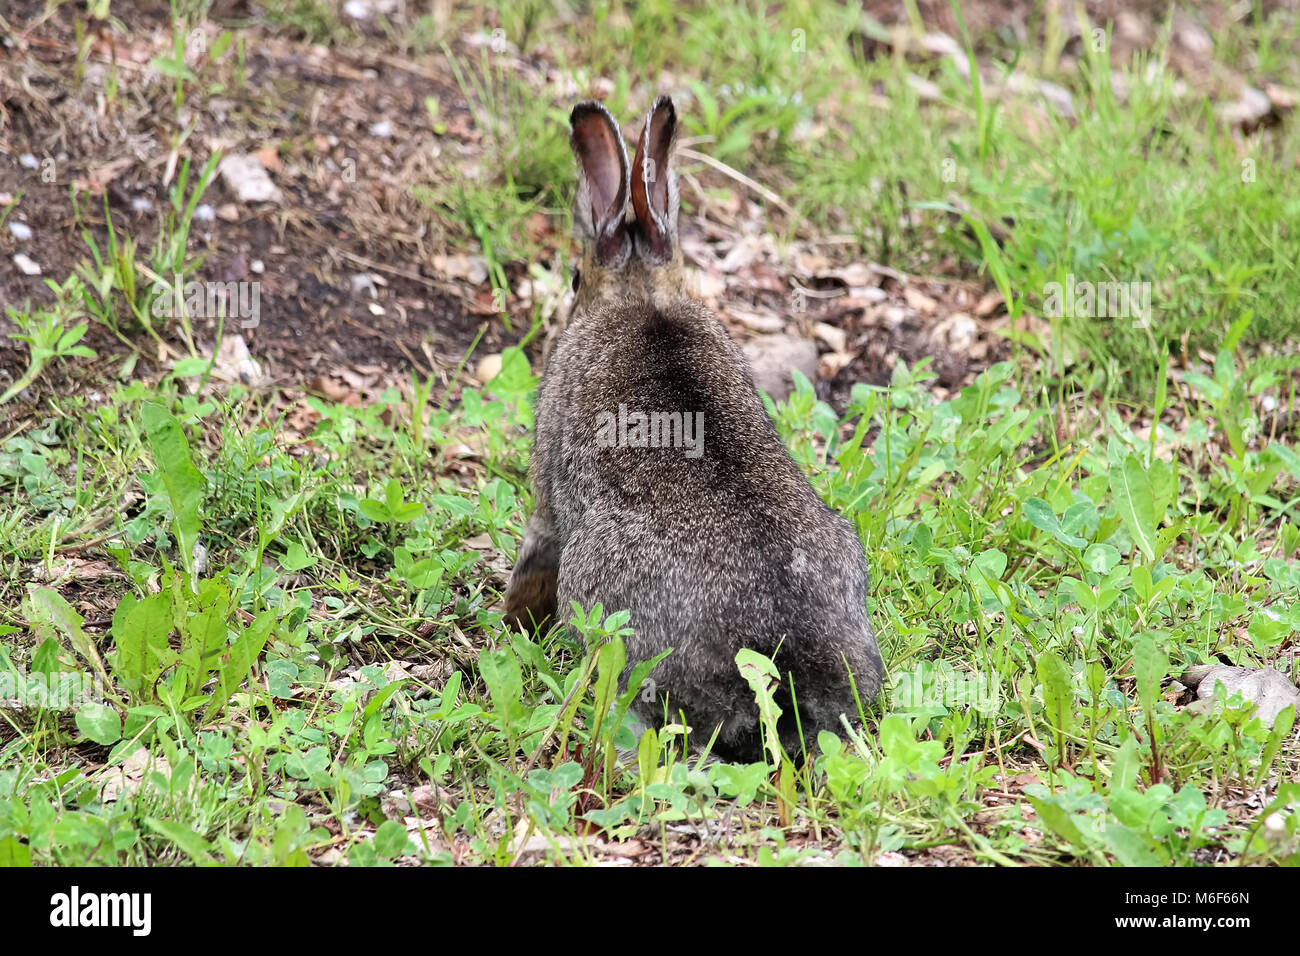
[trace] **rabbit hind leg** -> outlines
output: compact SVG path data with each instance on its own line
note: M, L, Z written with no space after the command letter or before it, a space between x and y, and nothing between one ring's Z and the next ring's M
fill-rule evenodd
M505 595L505 618L508 625L527 632L540 633L546 624L555 617L557 606L556 596L559 559L558 542L549 512L545 507L539 507L529 519Z

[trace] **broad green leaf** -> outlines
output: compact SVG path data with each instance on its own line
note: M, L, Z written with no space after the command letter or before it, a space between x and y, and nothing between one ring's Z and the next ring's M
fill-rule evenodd
M266 610L261 613L236 639L218 665L218 680L204 717L203 723L209 723L250 674L261 655L275 622L276 614L275 610Z
M1149 715L1154 712L1155 703L1159 696L1160 684L1168 672L1169 662L1167 657L1150 634L1144 634L1135 642L1133 650L1136 684L1140 702Z
M1111 774L1108 785L1108 791L1113 793L1119 790L1132 788L1136 785L1138 772L1140 764L1136 738L1130 735L1116 753L1111 763Z
M207 372L212 363L209 359L201 358L186 358L178 361L173 368L172 373L174 377L181 378L200 376Z
M74 719L79 730L89 738L97 743L107 746L117 742L121 737L122 724L120 715L114 708L100 703L91 702L83 705L77 712Z
M1293 705L1288 705L1279 712L1275 719L1259 761L1259 769L1256 781L1257 786L1262 782L1272 764L1274 758L1284 742L1291 738L1291 731L1295 723L1296 713L1297 708Z
M212 862L211 857L212 846L200 835L185 825L172 821L148 817L143 821L148 827L171 841L188 855L195 863L204 864Z
M388 523L391 519L391 513L385 504L375 499L366 498L358 501L358 508L363 515L370 520L377 523Z
M404 494L400 481L395 478L388 480L384 486L385 500L386 505L390 514L395 514L403 506L404 500Z
M373 839L375 854L384 859L393 859L412 852L413 847L406 830L402 824L394 820L386 820L378 829Z
M31 867L31 854L29 846L19 841L16 837L11 835L0 840L0 868Z
M478 662L479 671L488 689L494 712L500 715L504 730L511 731L524 715L524 705L522 701L522 677L517 659L511 650L502 649L498 651L481 653Z
M503 350L500 370L494 378L485 385L485 390L510 400L515 400L532 392L540 379L532 374L528 359L523 350L514 345Z
M199 531L199 508L206 491L206 482L191 460L187 441L180 423L162 406L151 402L144 402L141 407L141 414L156 466L161 473L173 513L174 528L182 564L188 573L193 574L193 554Z
M614 637L601 645L597 652L597 677L593 691L596 718L604 727L617 696L618 679L626 664L626 650L622 638Z
M98 661L99 657L92 642L83 629L84 620L58 592L48 588L40 587L29 592L28 598L34 623L38 626L36 632L48 634L48 628L53 628L67 638L71 647L85 659L92 662Z
M741 674L752 690L759 708L760 720L765 730L765 744L772 758L772 766L779 766L781 762L781 746L777 726L781 710L773 699L773 687L780 678L779 671L770 659L748 648L743 648L736 654L736 662Z
M141 698L147 694L154 680L162 670L176 660L176 654L169 645L169 638L173 630L173 618L170 591L164 590L138 601L129 595L125 595L114 614L111 629L117 651L111 662L114 675L131 694L134 702L139 703Z
M651 781L658 767L659 751L659 742L656 730L652 727L645 730L640 739L638 749L638 771L641 781Z
M391 520L398 523L408 523L422 516L425 512L425 504L418 502L412 502L403 504L396 508L391 510Z
M287 572L296 572L315 565L319 560L319 556L307 553L301 544L295 540L288 540L286 549L286 553L280 560L281 567Z
M1066 509L1061 519L1061 527L1065 533L1073 535L1082 530L1097 513L1096 505L1089 501L1072 504Z
M473 516L475 512L474 504L466 498L443 494L433 495L434 504L450 512L457 518L464 518Z
M1150 847L1139 834L1120 823L1108 821L1104 829L1104 836L1107 848L1122 865L1130 867L1155 867L1165 865L1167 861L1161 859Z
M1031 497L1024 501L1022 507L1025 517L1037 528L1050 534L1055 534L1060 528L1060 523L1050 504L1041 498Z
M148 68L166 77L191 82L197 82L197 77L182 60L170 59L155 55L148 63Z
M1300 455L1283 444L1277 442L1273 442L1268 445L1268 450L1275 455L1294 479L1300 482Z
M1136 456L1129 455L1121 466L1110 471L1111 488L1119 515L1134 543L1151 562L1155 560L1157 551L1156 538L1157 518L1151 485L1145 470Z
M219 60L234 39L234 35L232 31L228 30L223 30L218 36L210 48L208 54L208 59L210 63Z
M1048 722L1057 733L1063 736L1070 733L1073 725L1074 705L1074 696L1072 679L1070 670L1058 655L1047 651L1039 656L1036 668L1038 678L1043 688L1045 715Z
M362 715L368 718L376 715L383 706L392 696L406 685L406 681L400 678L391 682L381 689L367 702Z
M1173 470L1169 462L1158 458L1151 461L1148 473L1151 489L1155 520L1158 527L1168 509L1176 501L1176 482Z
M35 674L41 674L51 677L56 676L63 666L60 660L60 645L54 637L47 637L39 646L32 659L31 672Z
M1076 825L1068 812L1055 802L1031 796L1026 797L1034 809L1040 821L1051 831L1078 849L1086 851L1092 846Z
M1111 545L1102 543L1090 545L1084 553L1082 560L1086 568L1096 573L1104 575L1109 573L1121 559L1118 549Z
M211 672L219 666L221 655L226 651L228 634L228 609L223 602L207 605L190 617L182 643L181 661L189 671L191 692L196 693ZM207 703L207 698L200 698L200 703Z

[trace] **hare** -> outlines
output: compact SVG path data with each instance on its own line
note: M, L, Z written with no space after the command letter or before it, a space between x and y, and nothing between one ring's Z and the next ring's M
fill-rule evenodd
M866 609L868 575L862 545L851 525L824 504L780 441L738 347L715 316L686 291L677 227L679 198L671 162L678 121L673 102L661 95L647 116L631 169L618 123L599 102L582 102L571 111L571 142L580 168L574 218L584 248L571 318L547 358L536 402L536 435L530 470L536 501L505 596L506 621L521 627L537 626L574 602L630 612L629 665L673 648L652 673L632 712L647 723L683 713L697 743L717 734L712 752L727 760L757 760L763 752L757 704L735 661L743 647L771 657L781 671L779 737L791 755L823 729L836 732L879 692L883 667Z

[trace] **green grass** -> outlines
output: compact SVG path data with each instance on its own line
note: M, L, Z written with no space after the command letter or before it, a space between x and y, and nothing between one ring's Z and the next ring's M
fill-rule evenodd
M671 69L689 91L681 106L686 132L712 156L774 187L808 222L856 238L860 253L906 271L927 274L945 257L956 257L964 269L980 270L984 256L967 229L951 229L951 203L987 224L1012 223L1003 254L1011 287L1029 312L1043 317L1050 283L1150 282L1153 320L1145 330L1114 316L1059 316L1050 335L1026 340L1056 374L1077 364L1115 379L1134 374L1149 388L1158 351L1213 353L1246 311L1255 315L1244 340L1257 346L1300 332L1300 314L1286 303L1300 302L1300 170L1300 126L1292 122L1249 139L1214 120L1214 104L1202 93L1175 90L1164 44L1126 64L1086 47L1075 71L1048 76L1071 91L1076 119L1068 120L1022 96L993 99L986 83L974 89L947 60L866 59L859 53L862 26L851 10L792 2L773 12L758 3L682 10L679 4L610 5L592 21L543 21L546 51L583 86L602 75L614 83L606 102L633 132L653 90L647 85L632 97L629 82ZM526 211L507 212L520 199L538 198L563 221L572 177L563 132L568 102L536 102L503 67L490 65L485 52L481 63L460 63L456 76L491 142L479 187L500 191L498 221L515 232ZM1300 86L1300 71L1280 56L1279 24L1267 20L1254 30L1230 30L1221 45L1228 55L1258 50L1260 78ZM939 88L940 102L923 105L906 80L909 72L929 77ZM1005 75L1027 75L1028 51L1000 47ZM535 28L524 33L504 7L499 16L506 37L542 43ZM1123 75L1127 96L1121 102L1112 90L1111 71ZM785 232L795 226L774 208L772 228ZM465 222L456 203L447 202L449 225ZM1130 371L1135 350L1154 359Z
M117 335L128 364L122 376L51 397L0 439L0 687L25 705L0 707L0 862L48 864L590 862L601 855L586 836L640 840L658 862L870 863L889 850L920 857L942 845L975 863L1181 865L1300 863L1300 770L1291 711L1266 728L1240 698L1200 713L1178 701L1177 678L1206 661L1279 668L1293 680L1300 619L1300 456L1296 414L1297 190L1295 125L1246 141L1215 125L1203 98L1180 99L1131 63L1128 102L1115 101L1099 60L1057 79L1074 92L1078 121L1015 122L1021 107L972 89L950 65L856 57L857 13L801 4L689 8L659 3L608 6L568 24L543 6L502 4L492 19L530 56L544 43L557 66L612 81L611 107L629 122L653 90L644 78L667 68L695 90L679 104L696 148L777 190L806 222L773 215L772 230L847 233L860 254L925 274L947 265L1001 288L1017 321L1014 354L955 395L936 396L926 364L898 367L888 388L856 387L842 415L818 400L806 381L771 415L824 500L855 523L872 569L872 612L890 675L890 695L864 705L862 728L750 766L706 762L684 748L681 727L634 736L615 685L627 616L615 608L578 609L572 625L536 641L503 628L498 600L531 504L526 472L537 371L514 349L485 388L416 381L362 409L290 391L313 411L292 428L275 393L238 387L190 389L210 372L185 324L149 317L136 267L187 274L199 264L187 241L190 218L212 172L180 176L165 228L149 253L116 223L50 303L15 310L32 347L32 379L76 358L77 330L96 323ZM454 251L484 256L498 287L534 255L522 225L539 210L563 227L571 172L561 103L490 58L455 49L452 72L484 135L480 171L421 186ZM1151 281L1154 315L1147 330L1114 319L1061 316L1035 327L1049 282ZM1224 36L1225 56L1258 50L1260 70L1296 81L1275 26L1264 22ZM349 28L296 1L271 13L312 38L341 43ZM134 382L131 370L162 340L181 360L172 373ZM61 680L90 685L90 698L71 707L38 691ZM905 79L910 68L938 83L943 100L922 104ZM743 659L760 700L769 694L761 660ZM988 230L1007 216L1014 222L1000 245Z
M1239 465L1211 454L1204 436L1222 424L1206 408L1180 402L1170 411L1189 420L1176 466L1133 435L1113 409L1074 409L1067 444L1051 445L1052 409L1017 389L1011 364L994 367L957 398L938 403L925 388L925 371L901 369L889 390L861 388L842 422L805 387L777 411L778 427L829 503L855 519L873 568L875 614L896 692L892 707L868 710L867 730L843 743L826 736L774 778L767 767L697 766L668 734L641 739L594 720L611 691L577 643L559 633L540 645L502 630L477 537L510 552L528 499L522 472L530 381L516 356L489 398L469 389L455 406L432 411L417 438L414 408L395 397L368 410L321 404L314 464L293 453L240 389L213 401L178 398L174 386L122 389L93 411L82 398L60 405L60 425L7 442L0 463L22 530L4 537L8 619L20 627L3 653L12 672L103 675L106 699L70 713L32 708L6 711L0 818L10 851L40 862L291 862L332 847L359 864L406 854L431 861L509 861L516 827L575 839L584 821L613 838L678 820L710 820L731 806L751 830L819 837L794 856L869 862L879 851L954 842L980 861L1196 863L1206 848L1255 862L1294 855L1254 834L1258 820L1228 815L1223 791L1294 773L1295 755L1277 757L1289 723L1267 730L1242 707L1200 716L1171 706L1161 690L1189 665L1217 660L1288 668L1284 649L1300 626L1295 517L1300 459L1282 443L1253 442ZM121 578L61 581L66 533L91 523L126 487L142 497L106 550ZM392 816L393 793L433 783L446 801L426 821L429 843L412 842ZM1030 767L1043 781L1024 792L1037 817L983 810L981 792ZM431 468L436 449L457 440L479 449L480 477L469 486ZM727 852L770 863L774 839L727 830ZM159 763L108 802L101 787L148 756ZM619 624L598 611L579 627L594 647ZM58 591L107 612L93 632ZM196 538L206 547L208 570L200 580L186 572ZM613 765L611 743L638 753L629 767ZM273 821L271 807L297 802L301 811ZM52 588L25 583L34 565Z

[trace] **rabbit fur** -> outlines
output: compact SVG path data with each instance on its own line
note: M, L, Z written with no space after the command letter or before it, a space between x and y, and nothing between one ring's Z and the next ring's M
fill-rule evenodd
M684 715L697 743L717 734L712 751L725 759L760 760L763 748L755 697L737 668L736 653L745 647L773 658L783 677L776 691L781 744L794 755L821 730L842 733L841 714L854 721L880 690L883 666L866 610L868 573L861 543L851 524L825 505L781 442L755 388L746 360L715 315L688 294L677 232L679 196L671 162L678 121L671 99L660 96L648 115L630 168L618 123L601 103L583 102L571 111L572 144L580 169L573 221L584 246L573 311L547 358L536 402L536 432L530 472L536 500L506 593L506 620L520 627L539 626L576 603L630 611L629 666L672 647L632 706L635 716L649 724Z

